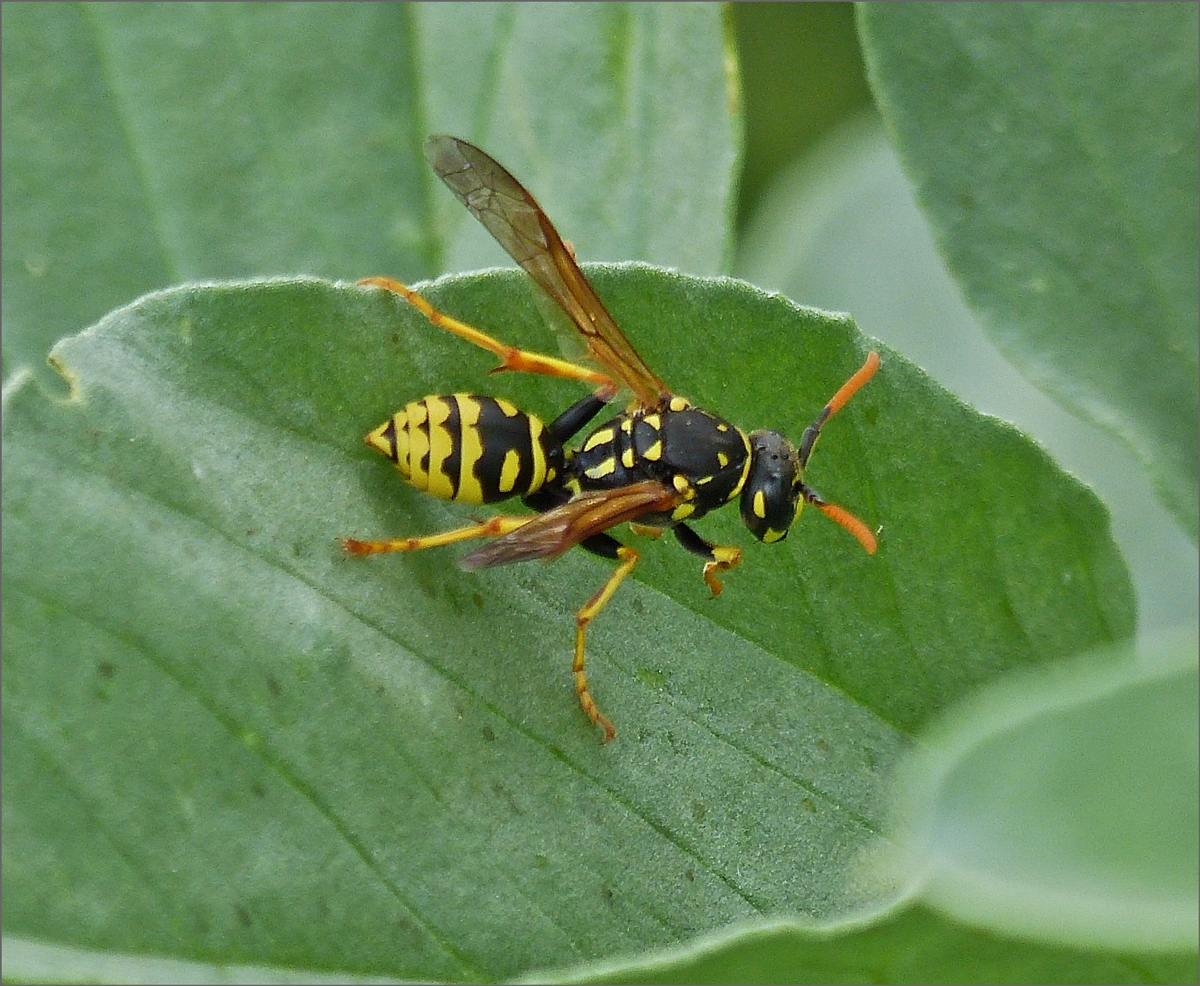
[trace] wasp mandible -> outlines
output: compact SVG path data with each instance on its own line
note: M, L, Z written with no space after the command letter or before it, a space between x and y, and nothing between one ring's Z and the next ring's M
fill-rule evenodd
M613 723L598 710L585 675L585 631L638 561L638 551L617 540L609 531L625 522L672 532L684 548L704 559L703 578L714 597L723 590L719 575L741 563L742 549L708 542L689 523L737 499L743 521L758 541L782 541L808 502L855 536L869 554L876 552L876 537L856 516L825 500L804 481L804 472L823 425L875 374L880 360L874 351L826 405L795 446L778 431L748 432L674 394L640 357L607 310L570 250L530 193L493 158L465 140L438 134L426 143L426 157L440 179L573 322L598 369L512 347L434 308L426 299L398 281L374 276L359 283L392 291L420 310L433 324L497 355L501 369L566 378L589 384L593 391L548 424L501 399L473 394L431 395L410 403L365 437L366 443L386 456L413 487L447 500L483 505L519 496L534 515L499 516L440 534L381 540L345 539L345 551L357 555L420 550L477 538L493 539L461 558L460 567L472 571L538 558L554 558L576 545L618 564L603 585L577 612L573 674L581 708L609 741L616 735ZM633 395L627 409L592 429L576 448L567 444L624 389Z

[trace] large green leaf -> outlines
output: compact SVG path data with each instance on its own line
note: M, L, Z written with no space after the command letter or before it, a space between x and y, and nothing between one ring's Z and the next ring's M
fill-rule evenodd
M882 527L880 552L871 559L843 531L814 512L779 546L754 545L718 600L708 599L694 559L670 544L646 545L644 564L591 628L589 665L595 696L620 729L616 743L603 747L577 707L568 676L573 610L602 582L608 565L576 552L557 562L465 575L453 566L454 549L365 560L341 557L336 538L424 532L455 525L471 513L403 488L388 464L361 446L361 435L407 398L480 385L490 361L384 293L306 280L178 289L143 299L54 350L72 396L52 399L26 378L6 390L4 414L4 929L83 947L421 978L489 978L669 944L751 916L798 912L819 918L890 899L892 891L862 879L856 861L883 829L890 771L913 729L963 694L1009 669L1034 665L1131 633L1131 589L1095 498L1010 427L968 411L890 351L878 375L828 427L808 477L828 496ZM628 266L594 269L598 286L650 362L682 392L747 426L777 426L796 435L861 360L865 347L848 319L805 310L740 284ZM500 272L439 282L430 298L517 344L554 347L522 275ZM567 382L508 376L487 386L548 417L580 392ZM734 510L702 523L712 538L748 543Z
M1198 314L1197 9L1196 4L882 4L863 6L859 16L868 68L879 106L952 272L1008 357L1039 387L1124 437L1147 462L1163 501L1195 539L1198 513Z
M437 184L420 153L430 132L448 131L481 143L535 190L554 219L591 259L641 259L704 274L719 272L730 249L730 214L739 135L736 92L719 9L712 5L464 4L5 4L3 8L3 310L5 367L40 366L51 343L147 291L191 279L310 274L351 279L383 272L410 279L502 261L501 252Z

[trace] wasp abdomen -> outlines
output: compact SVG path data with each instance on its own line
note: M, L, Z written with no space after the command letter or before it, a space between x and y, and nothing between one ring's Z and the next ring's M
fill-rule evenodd
M535 492L560 471L562 450L550 440L543 422L502 399L469 394L432 395L410 403L365 438L366 443L391 459L406 481L418 489L444 499L477 504L495 502Z

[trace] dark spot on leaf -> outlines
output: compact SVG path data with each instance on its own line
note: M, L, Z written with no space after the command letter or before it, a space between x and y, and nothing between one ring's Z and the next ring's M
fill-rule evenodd
M686 879L690 882L694 882L695 878L694 871L690 869L686 869L684 874Z
M257 797L262 798L266 796L266 790L261 782L256 781L252 783L251 788L252 793Z
M706 817L707 811L705 804L698 800L693 802L692 807L692 813L694 821L698 823L703 823Z
M278 698L281 694L281 690L279 685L273 674L268 673L267 675L266 682L269 693L274 697Z
M234 905L235 912L239 921L243 926L248 927L251 925L251 917L248 911L238 903Z
M513 814L519 815L524 814L514 798L506 789L502 781L495 781L492 786L493 792L505 802Z
M481 730L483 737L489 742L493 742L496 738L494 731L489 725L484 725Z
M102 660L97 663L97 672L102 678L111 679L115 676L116 670L116 666L111 662L107 660Z

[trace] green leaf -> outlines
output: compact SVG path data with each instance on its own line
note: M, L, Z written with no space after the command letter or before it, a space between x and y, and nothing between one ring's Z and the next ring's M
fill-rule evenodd
M308 274L349 279L384 273L414 280L442 271L502 262L501 252L437 184L420 154L426 135L444 130L479 142L535 190L560 227L592 259L641 259L705 274L720 271L729 252L732 189L738 158L739 116L720 10L713 5L304 4L296 6L12 3L3 6L3 318L6 373L26 364L40 368L51 343L140 294L186 280Z
M49 398L27 376L6 389L4 412L4 889L6 933L96 949L423 979L490 979L682 942L740 919L793 912L821 919L890 900L895 891L861 879L857 861L884 829L892 768L920 723L995 676L1129 636L1134 622L1130 585L1095 498L1010 427L972 413L886 348L878 376L829 424L806 477L826 495L882 529L879 554L869 558L844 531L812 512L780 546L752 545L733 509L702 521L705 535L748 548L719 600L709 599L694 559L670 544L644 544L644 562L590 629L589 672L596 698L620 732L604 747L579 710L569 676L573 614L611 567L577 551L555 563L461 574L452 549L370 559L342 558L338 537L422 533L457 526L474 512L408 490L360 438L406 399L483 385L491 357L439 332L388 293L307 280L181 288L147 297L57 347L53 359L72 387L69 399ZM746 427L775 426L798 436L866 351L850 319L803 309L734 281L694 279L627 264L592 269L598 288L650 364L683 393ZM444 280L427 291L434 303L519 345L554 351L524 275L510 271ZM580 394L569 382L505 375L486 387L548 418Z
M867 63L878 104L953 274L1005 353L1033 382L1070 407L1120 434L1145 460L1162 500L1195 539L1198 511L1198 327L1197 8L1191 4L1004 4L906 5L881 4L862 7L859 20Z

